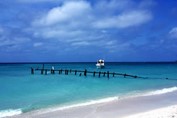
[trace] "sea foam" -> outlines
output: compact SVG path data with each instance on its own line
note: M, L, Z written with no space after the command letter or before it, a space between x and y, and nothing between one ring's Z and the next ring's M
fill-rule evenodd
M172 87L170 88L165 88L158 90L154 90L149 92L141 93L135 93L133 96L132 94L125 97L126 96L122 97L118 96L110 97L105 98L96 100L91 100L87 102L80 103L66 106L53 108L49 108L45 110L42 110L44 111L40 113L52 112L60 110L63 110L73 108L79 107L92 105L97 104L109 102L121 99L132 97L148 96L154 95L158 95L167 93L177 91L177 87Z
M172 92L177 91L177 87L173 87L169 88L164 88L160 90L156 90L154 91L148 92L142 95L142 96L146 96L157 95L164 94Z
M7 116L11 116L18 115L22 113L22 110L20 109L7 109L9 110L4 110L0 111L0 118L7 117Z
M53 108L49 108L45 110L42 112L40 112L41 114L44 113L52 112L60 110L66 110L67 109L79 107L91 105L103 103L114 101L119 99L120 98L116 96L114 97L110 97L97 100L91 100L87 102L80 103L66 106Z
M132 96L132 94L125 97L125 96L123 97L122 95L121 97L119 96L109 97L101 99L93 100L91 100L87 102L80 103L64 106L50 108L38 110L35 112L38 114L48 113L58 111L74 108L86 106L97 104L105 103L114 101L126 98L133 97L148 96L157 95L164 94L172 92L177 91L177 87L172 87L170 88L165 88L158 90L154 90L149 92L141 93L134 93ZM16 115L22 113L20 110L16 110L16 112L11 111L7 112L8 113L3 115L5 116L9 116ZM5 113L4 111L3 113Z

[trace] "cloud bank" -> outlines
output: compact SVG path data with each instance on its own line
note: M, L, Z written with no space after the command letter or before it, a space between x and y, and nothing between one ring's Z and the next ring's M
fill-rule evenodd
M173 27L169 33L170 37L173 38L177 39L177 27L174 27L174 29Z
M107 33L113 29L119 30L127 28L136 27L140 26L147 23L153 19L153 16L150 10L146 9L140 8L140 4L135 4L131 1L127 0L123 1L109 0L111 1L98 1L93 4L87 1L66 1L62 4L51 9L44 14L39 17L32 22L32 26L34 31L34 37L42 37L45 39L59 40L58 41L67 43L69 45L78 47L79 46L101 46L94 43L98 42L102 46L108 47L115 48L119 41L116 37L112 37L111 35ZM110 44L109 42L115 42Z
M153 0L99 0L33 0L8 0L4 1L0 1L0 10L1 14L0 23L0 51L1 55L6 55L16 54L20 56L32 59L39 58L36 60L47 59L43 61L53 60L52 56L55 57L56 61L60 60L71 59L80 60L80 58L85 59L95 60L98 58L109 57L110 61L124 60L134 60L138 61L138 59L145 60L157 60L161 58L168 60L168 57L175 58L176 53L175 51L177 43L177 40L176 15L169 14L177 7L173 2L161 2ZM163 54L168 54L167 56ZM169 6L167 10L167 6Z

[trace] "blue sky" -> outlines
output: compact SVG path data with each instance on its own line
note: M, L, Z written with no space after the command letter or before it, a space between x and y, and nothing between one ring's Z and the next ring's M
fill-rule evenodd
M51 62L64 62L95 61L101 58L107 61L173 61L177 60L177 0L97 0L0 0L0 62L34 62L38 61Z

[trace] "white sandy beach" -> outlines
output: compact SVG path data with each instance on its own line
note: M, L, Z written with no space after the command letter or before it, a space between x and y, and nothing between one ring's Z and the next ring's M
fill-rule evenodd
M174 106L170 106L166 107L153 110L141 113L137 113L137 114L124 117L125 118L177 118L177 105L172 105Z
M56 109L54 110L48 109L21 114L22 115L13 116L13 118L177 118L177 99L176 101L177 95L177 91L158 95L156 95L127 98L122 99L104 103L95 104L83 106L70 108L62 110L60 109Z

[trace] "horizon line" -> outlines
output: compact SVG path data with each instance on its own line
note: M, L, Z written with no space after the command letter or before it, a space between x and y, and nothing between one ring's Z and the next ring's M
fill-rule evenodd
M38 64L45 63L43 64L57 63L96 63L96 61L82 61L78 62L80 61L68 62L70 61L66 62L68 61L64 62L65 61L61 62L63 61L59 62L46 62L40 61L42 62L0 62L0 64L29 64L27 63L32 64L36 64L40 63ZM177 63L177 61L107 61L104 63Z

